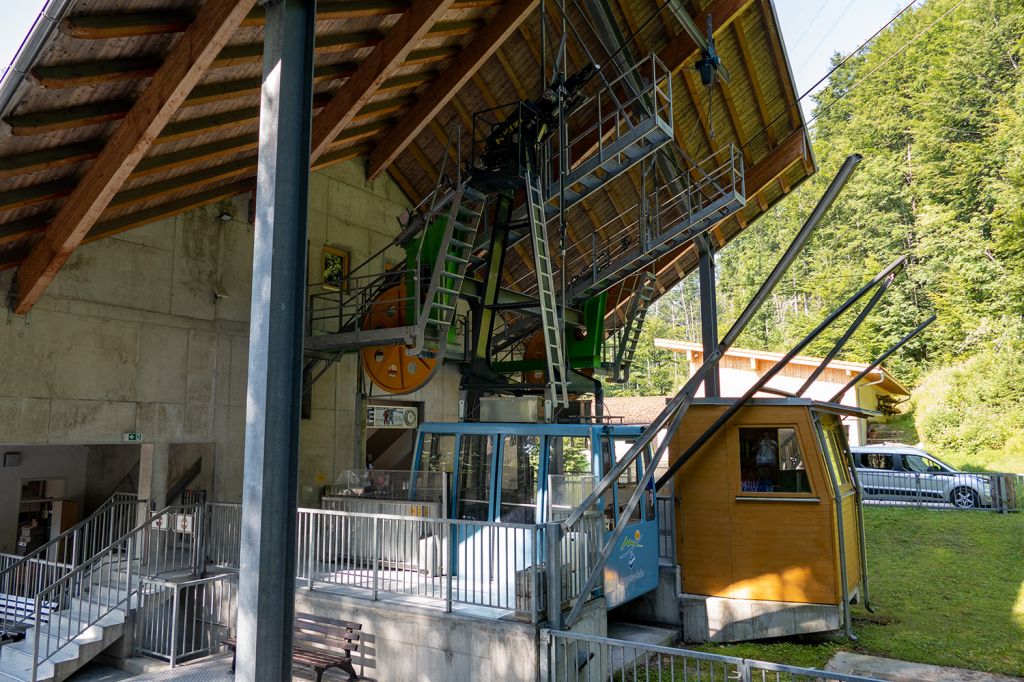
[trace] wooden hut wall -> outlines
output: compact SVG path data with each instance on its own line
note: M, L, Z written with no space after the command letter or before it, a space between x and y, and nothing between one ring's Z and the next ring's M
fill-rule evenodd
M745 409L678 472L675 483L677 503L677 555L681 564L683 592L730 598L808 603L837 604L841 602L836 519L832 488L808 407L790 406L752 406ZM764 426L788 426L796 429L812 493L746 493L741 490L739 451L739 428ZM727 408L720 405L693 405L669 448L671 462ZM859 578L859 553L850 551L857 545L855 506L844 517L852 588ZM778 500L750 501L758 495L793 498L792 502Z

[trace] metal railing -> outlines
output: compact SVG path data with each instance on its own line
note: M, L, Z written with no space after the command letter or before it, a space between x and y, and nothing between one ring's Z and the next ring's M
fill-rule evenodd
M206 530L205 555L206 565L221 568L240 569L240 563L241 525L242 521L241 504L213 502L206 505L205 514Z
M518 611L539 623L548 605L548 584L557 576L561 601L576 598L597 555L603 532L602 519L596 515L582 519L577 531L563 534L556 549L548 546L548 526L307 509L299 509L297 578L306 582L308 588L344 587L367 592L375 600L383 592L429 599L450 611L455 603Z
M13 560L5 559L0 565L0 633L17 632L25 623L25 599L31 600L43 589L57 581L79 564L89 560L133 527L146 513L146 502L129 493L115 493L93 513L69 529L27 554Z
M870 505L955 510L953 509L992 511L1004 513L1024 511L1024 475L1000 473L938 472L911 472L884 470L869 468L858 468L857 473L863 492L864 503Z
M548 682L595 682L599 680L612 680L624 682L638 682L642 680L670 680L684 682L724 682L731 679L746 682L879 682L872 678L708 653L678 648L644 644L564 631L547 630L541 635L548 639Z
M53 666L53 657L68 647L82 634L118 609L131 607L140 587L141 579L175 573L194 574L201 570L199 561L203 553L203 505L168 507L152 515L110 544L89 560L82 563L34 595L34 612L21 620L32 628L32 681ZM52 605L53 613L49 613L48 605Z
M136 653L168 662L172 668L181 663L217 653L223 648L222 640L233 635L237 612L237 574L223 574L182 582L145 578L141 579L135 621L135 647Z

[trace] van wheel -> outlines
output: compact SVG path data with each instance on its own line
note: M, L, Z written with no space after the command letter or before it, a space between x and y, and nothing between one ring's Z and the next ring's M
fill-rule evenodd
M959 487L952 492L950 500L953 505L959 508L968 509L980 507L980 500L976 492L970 488L966 487Z

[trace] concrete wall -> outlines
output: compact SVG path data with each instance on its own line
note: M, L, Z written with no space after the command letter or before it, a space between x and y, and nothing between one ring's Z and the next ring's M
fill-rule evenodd
M0 444L120 444L124 432L140 432L166 462L171 443L215 443L211 498L237 502L241 495L253 230L246 222L249 197L238 197L79 247L30 314L0 325ZM320 250L325 244L349 250L354 265L384 246L399 229L396 218L409 202L388 177L367 183L357 162L345 163L312 175L309 222L310 281L319 281ZM299 503L314 504L318 486L332 482L343 469L364 466L356 438L356 358L350 355L320 379L313 390L311 419L302 421ZM459 377L447 367L431 385L408 399L425 401L429 420L455 417ZM0 291L7 292L14 271L0 272ZM401 250L392 250L378 260L401 258ZM220 220L223 211L235 220Z

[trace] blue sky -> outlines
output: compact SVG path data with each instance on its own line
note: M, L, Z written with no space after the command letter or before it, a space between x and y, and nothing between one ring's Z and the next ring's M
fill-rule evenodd
M797 86L801 94L827 72L831 55L837 51L845 54L856 47L890 19L908 0L775 0L784 41L787 47ZM22 40L45 3L41 0L0 0L4 7L4 21L0 23L0 64L4 68L11 62ZM810 97L803 101L805 112L809 117Z

